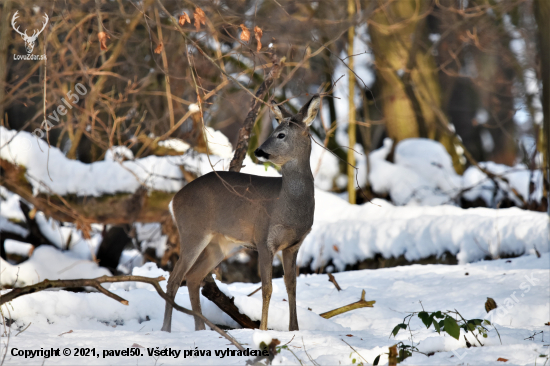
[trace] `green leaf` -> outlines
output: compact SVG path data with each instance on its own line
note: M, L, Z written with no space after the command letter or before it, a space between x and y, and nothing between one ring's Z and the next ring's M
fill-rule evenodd
M373 366L377 366L379 363L380 359L380 355L379 355L374 359L373 364Z
M265 170L267 172L269 165L266 161L264 164Z
M476 327L475 323L474 323L470 321L467 324L468 331L469 330L473 332L476 328Z
M392 335L395 337L399 331L401 329L402 329L406 330L407 326L406 324L402 323L394 327L394 329L392 331Z
M438 311L434 313L434 316L439 319L443 319L445 317L442 313L441 311Z
M356 363L356 359L354 359L356 358L352 359L352 364L355 364Z
M448 316L444 318L444 326L445 330L449 335L458 340L460 335L460 329L455 319L452 318Z
M491 325L491 322L489 320L485 319L483 320L483 324L490 325Z
M436 319L433 319L433 324L435 329L439 334L440 332L440 330L441 328L439 324Z
M427 328L429 328L432 322L432 319L428 313L424 311L418 313L418 316L422 321Z
M481 325L483 321L480 319L473 319L468 322L473 322L476 326Z

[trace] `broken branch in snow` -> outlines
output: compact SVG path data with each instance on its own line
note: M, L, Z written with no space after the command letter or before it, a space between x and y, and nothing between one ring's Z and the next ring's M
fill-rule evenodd
M327 312L318 315L324 318L328 319L337 315L353 310L365 307L373 307L373 304L377 301L365 301L365 290L362 290L361 299L358 301Z
M0 297L0 306L19 297L44 290L54 288L68 288L93 287L105 295L118 301L124 305L128 305L128 301L102 287L101 283L134 282L140 282L147 283L153 286L159 295L166 301L172 305L175 309L188 315L192 315L200 318L211 328L227 339L239 349L244 351L244 348L232 337L211 322L201 314L183 307L175 303L160 287L159 282L166 280L162 276L155 278L140 276L127 275L125 276L103 276L98 278L92 279L56 280L45 280L36 284L14 289Z
M330 282L332 282L338 291L340 291L342 290L338 283L337 282L334 276L330 273L328 273L329 281Z
M201 291L202 295L215 304L223 311L244 328L255 329L259 329L260 321L252 321L246 314L242 314L234 303L234 300L223 293L217 286L212 276L208 275L205 279L205 284Z

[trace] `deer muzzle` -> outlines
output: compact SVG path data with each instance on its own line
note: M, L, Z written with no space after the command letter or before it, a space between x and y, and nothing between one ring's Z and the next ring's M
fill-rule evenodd
M255 156L261 161L266 161L269 159L270 155L264 151L259 148L254 151Z

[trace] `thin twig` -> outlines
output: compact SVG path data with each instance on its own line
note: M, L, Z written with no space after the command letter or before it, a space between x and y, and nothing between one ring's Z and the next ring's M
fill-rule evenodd
M22 333L29 328L32 323L31 321L26 327L15 335L16 338L19 334L20 334Z

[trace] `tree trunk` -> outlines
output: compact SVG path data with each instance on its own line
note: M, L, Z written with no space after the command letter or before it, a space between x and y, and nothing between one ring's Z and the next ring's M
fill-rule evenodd
M354 204L356 203L355 174L356 171L354 167L356 165L354 151L356 140L356 113L354 100L355 92L355 75L353 71L354 67L354 47L355 27L352 23L348 30L348 81L349 91L348 99L349 103L348 124L349 147L347 153L347 160L348 164L347 169L348 181L347 185L348 191L348 197L349 203ZM352 21L355 13L355 0L348 0L348 16Z
M541 150L545 159L546 177L547 210L550 216L550 190L548 185L550 184L550 66L550 12L550 2L547 0L535 0L535 14L538 27L541 72L543 88L542 97L542 106L544 118L543 127L540 138L540 142Z
M444 133L437 126L439 122L436 111L441 108L441 94L435 60L431 54L424 52L419 48L428 35L425 29L425 14L429 2L419 2L412 0L392 1L388 6L382 6L373 13L372 21L369 26L378 77L380 78L382 94L382 107L389 136L397 142L407 138L422 137L437 140L443 144L452 157L455 169L461 173L462 167L450 136Z
M1 18L2 20L0 24L0 121L3 121L4 117L4 103L1 102L4 98L6 87L6 80L8 72L7 67L7 52L9 45L11 27L9 18L11 13L12 3L10 0L6 0L3 5Z

